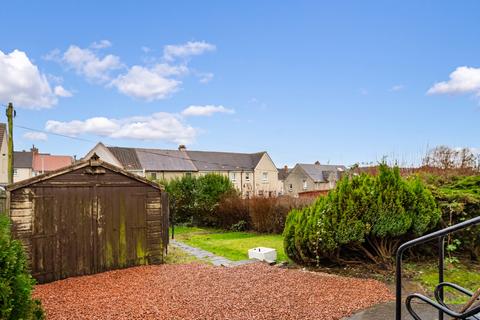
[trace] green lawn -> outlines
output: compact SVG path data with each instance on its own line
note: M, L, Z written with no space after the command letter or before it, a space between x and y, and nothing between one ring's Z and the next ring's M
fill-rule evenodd
M477 290L480 286L480 266L472 265L467 266L461 263L456 263L455 265L451 265L447 267L444 273L444 277L445 281L455 283L473 292ZM407 270L412 270L416 274L415 279L421 283L427 290L428 293L432 294L435 287L438 283L438 270L435 265L415 264L407 264ZM446 289L446 297L448 303L457 304L462 304L469 300L464 296L466 295L457 294L457 292L451 289Z
M209 251L217 255L236 261L248 259L248 249L261 246L266 247L277 249L277 261L284 261L288 259L283 250L283 235L261 234L250 232L233 232L208 228L188 227L179 226L175 228L175 239L196 247Z

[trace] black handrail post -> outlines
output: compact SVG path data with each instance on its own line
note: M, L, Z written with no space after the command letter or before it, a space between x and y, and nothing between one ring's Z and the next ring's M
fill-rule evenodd
M443 283L444 281L444 261L445 257L444 242L445 236L441 236L438 240L439 253L438 270L438 275L439 283ZM444 289L442 286L440 289L440 295L442 302L444 298ZM444 318L444 314L442 310L439 310L439 320L443 320Z
M402 246L397 250L396 259L396 308L395 319L397 320L401 320L401 316L402 296L402 262L403 248Z

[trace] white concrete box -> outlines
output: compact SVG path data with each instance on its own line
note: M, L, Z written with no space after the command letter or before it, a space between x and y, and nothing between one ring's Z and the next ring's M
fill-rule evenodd
M271 263L276 261L277 257L277 253L275 249L263 247L256 247L258 248L253 248L248 250L248 253L249 259L257 259L261 261L265 261Z

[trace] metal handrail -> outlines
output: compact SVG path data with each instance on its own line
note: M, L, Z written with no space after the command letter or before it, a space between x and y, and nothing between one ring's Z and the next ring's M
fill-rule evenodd
M403 244L398 248L396 256L396 307L395 320L401 320L402 292L402 260L403 254L408 248L431 241L438 238L439 254L438 264L439 276L439 283L444 282L444 237L452 233L480 223L480 216L452 226L434 232L409 241ZM439 320L443 320L444 311L439 310ZM440 296L443 301L443 287L440 290Z

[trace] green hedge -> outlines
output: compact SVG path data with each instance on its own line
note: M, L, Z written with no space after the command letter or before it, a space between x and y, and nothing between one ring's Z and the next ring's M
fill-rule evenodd
M196 225L209 226L218 226L217 210L221 199L227 195L236 193L235 188L229 178L223 175L211 173L199 177L185 176L166 182L161 182L165 187L170 196L171 211L174 212L176 223L192 223Z
M14 320L25 319L44 319L43 312L41 308L40 302L31 298L34 281L28 271L27 266L27 261L21 245L17 240L13 240L11 236L9 218L4 214L0 213L0 319L10 319Z
M294 261L304 264L314 264L323 259L339 262L354 262L370 260L376 263L391 264L393 255L400 242L423 234L436 226L440 218L440 212L431 193L418 177L402 178L398 168L390 168L384 164L380 164L378 176L365 175L346 175L326 197L320 197L312 205L301 210L292 210L287 218L284 234L284 244L287 255Z
M442 213L441 227L446 227L476 217L480 215L480 175L470 176L451 176L445 177L433 175L426 175L424 178L432 192ZM450 255L455 252L466 253L473 259L479 260L480 256L480 226L475 226L451 235L447 239L447 253Z

